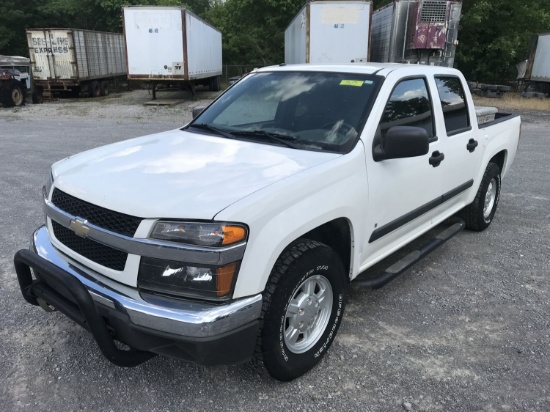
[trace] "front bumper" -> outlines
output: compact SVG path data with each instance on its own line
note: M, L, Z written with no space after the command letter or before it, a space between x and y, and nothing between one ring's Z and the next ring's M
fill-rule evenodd
M46 227L41 227L34 233L31 245L32 251L22 250L15 255L14 262L23 297L30 303L53 306L91 332L104 355L114 363L123 366L134 366L150 358L154 353L177 357L207 365L240 363L252 357L257 335L262 304L261 294L221 305L172 299L158 296L141 294L135 289L112 281L87 269L61 253L51 244ZM131 351L118 350L113 340L117 340L131 346ZM31 267L36 278L32 279Z

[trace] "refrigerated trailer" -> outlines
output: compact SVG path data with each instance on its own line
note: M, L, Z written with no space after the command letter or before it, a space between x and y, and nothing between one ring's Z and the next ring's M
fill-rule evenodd
M293 19L285 31L285 64L294 64L309 63L316 64L340 64L354 62L365 62L369 60L372 7L372 1L322 1L308 1Z
M381 62L406 63L453 67L456 51L458 30L462 7L461 0L395 0L389 4L373 12L372 22L371 62Z
M150 82L153 92L153 99L156 99L156 91L158 84L190 89L194 98L196 85L204 85L215 91L220 91L220 78L222 74L222 37L221 32L183 7L139 6L123 7L124 30L127 49L128 79Z
M533 36L533 45L528 60L518 65L518 79L523 80L529 86L537 92L541 92L546 94L550 94L550 33L544 33Z
M27 37L35 91L33 95L33 102L41 101L42 96L51 97L53 93L60 91L69 91L76 95L83 93L93 97L109 95L109 81L119 78L123 79L126 75L126 67L124 38L123 34L74 29L45 28L47 29L27 29Z

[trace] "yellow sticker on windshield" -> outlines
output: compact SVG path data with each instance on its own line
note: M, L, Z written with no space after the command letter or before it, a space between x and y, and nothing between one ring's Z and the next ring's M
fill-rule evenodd
M363 85L364 81L360 80L342 80L340 83L340 85L347 86L351 86L360 87Z

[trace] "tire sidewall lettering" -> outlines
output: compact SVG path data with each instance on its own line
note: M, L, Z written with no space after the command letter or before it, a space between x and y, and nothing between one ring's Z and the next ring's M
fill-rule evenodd
M308 270L298 281L289 298L284 308L283 314L280 319L279 330L279 344L280 354L285 363L289 363L291 356L308 356L313 355L313 358L319 358L329 347L334 338L341 319L344 302L344 293L339 293L337 298L333 300L331 317L335 314L330 330L327 335L330 323L329 324L314 347L305 353L297 354L293 354L288 350L284 341L285 315L292 299L300 286L306 279L322 272L330 271L330 265L319 265L312 269ZM333 286L333 282L330 278L325 276Z

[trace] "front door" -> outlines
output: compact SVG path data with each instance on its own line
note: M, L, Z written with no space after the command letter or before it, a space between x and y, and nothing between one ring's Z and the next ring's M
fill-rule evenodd
M411 126L424 128L430 138L429 151L427 155L409 158L378 160L373 159L371 146L373 142L364 141L369 185L369 202L365 243L362 245L361 270L397 249L428 228L437 208L437 204L441 198L442 190L440 175L440 164L429 159L437 159L441 144L436 133L432 101L429 89L427 78L421 75L399 81L385 100L386 104L379 122L375 140L384 138L390 128L396 126ZM386 81L392 81L389 75Z

